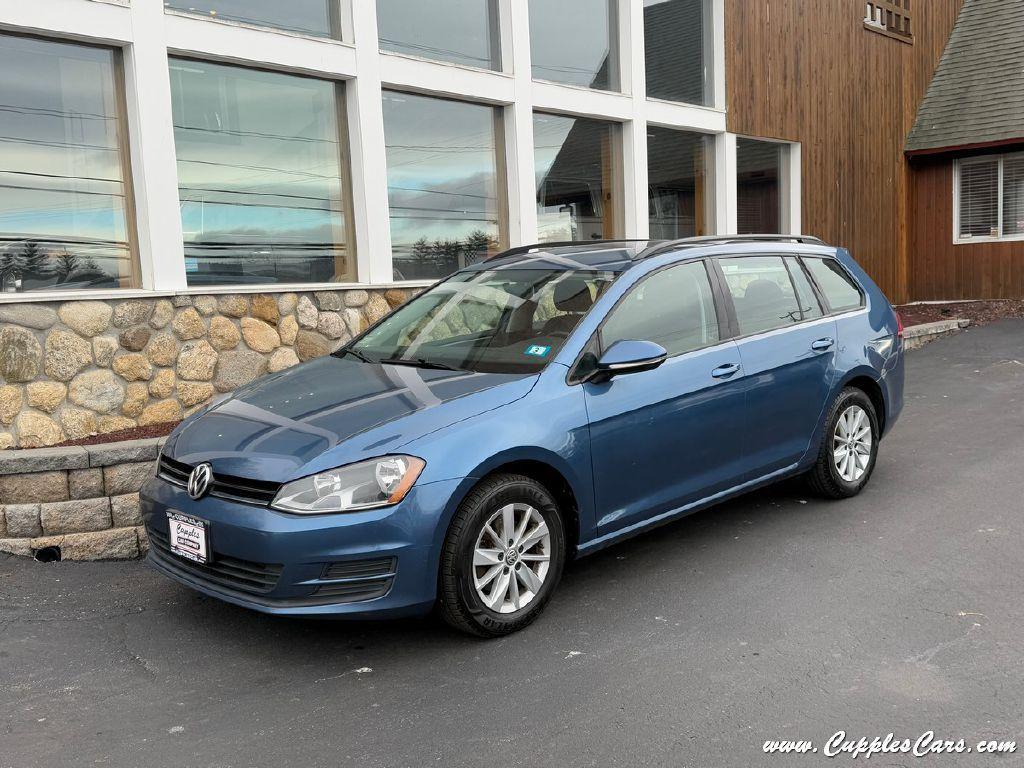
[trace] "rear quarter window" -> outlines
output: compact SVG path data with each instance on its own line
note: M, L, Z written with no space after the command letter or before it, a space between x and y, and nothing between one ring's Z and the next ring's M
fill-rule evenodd
M863 303L863 298L860 290L843 268L832 258L816 258L804 257L804 262L826 300L832 312L840 312L860 308Z

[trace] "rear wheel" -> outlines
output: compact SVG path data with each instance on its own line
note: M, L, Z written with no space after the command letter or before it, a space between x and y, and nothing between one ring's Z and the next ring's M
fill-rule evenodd
M508 634L529 625L540 614L559 581L565 558L565 540L561 514L550 493L536 481L522 475L502 474L485 480L470 492L455 514L443 547L439 575L440 611L447 622L464 631L481 636L492 637Z
M816 464L808 474L809 483L816 492L825 497L835 499L851 497L860 492L869 480L876 462L879 436L878 421L874 406L870 398L860 389L846 388L840 394L830 410Z

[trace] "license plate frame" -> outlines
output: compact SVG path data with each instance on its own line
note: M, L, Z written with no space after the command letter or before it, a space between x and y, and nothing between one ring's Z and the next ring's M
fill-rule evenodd
M174 511L167 511L168 527L168 539L170 551L174 555L199 564L208 564L211 560L210 551L210 523L200 518Z

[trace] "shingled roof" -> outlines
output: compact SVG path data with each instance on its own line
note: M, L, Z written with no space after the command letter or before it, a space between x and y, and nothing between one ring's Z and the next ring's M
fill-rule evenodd
M933 152L947 149L998 145L1024 139L1024 0L966 0L906 142L907 153Z

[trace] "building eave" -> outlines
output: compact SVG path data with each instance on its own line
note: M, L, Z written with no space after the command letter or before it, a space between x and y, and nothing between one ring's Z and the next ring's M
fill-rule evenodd
M905 149L905 156L912 157L961 154L988 149L1024 144L1024 136L1015 137L979 142L975 142L944 146L928 147L913 149Z

